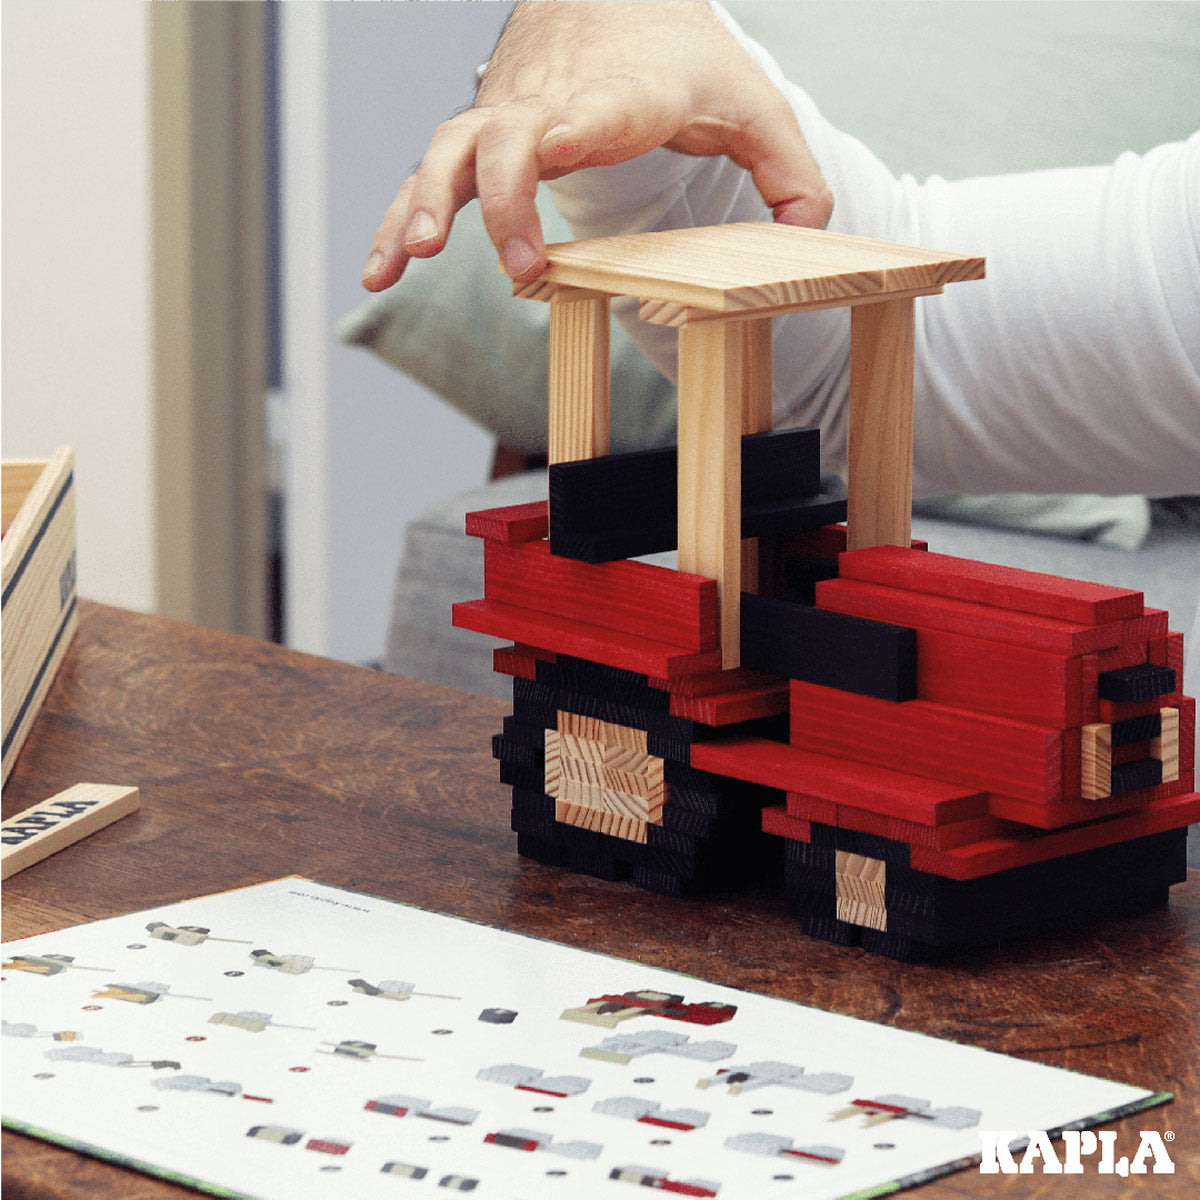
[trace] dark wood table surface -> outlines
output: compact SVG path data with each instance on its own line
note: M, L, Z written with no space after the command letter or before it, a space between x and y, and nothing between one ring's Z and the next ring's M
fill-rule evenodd
M4 886L3 929L5 940L294 874L703 978L1124 1082L1175 1092L1173 1103L1115 1122L1118 1155L1134 1153L1139 1129L1171 1131L1175 1176L983 1177L971 1169L922 1186L920 1197L1200 1196L1200 878L1173 889L1170 908L1008 947L941 966L907 966L805 938L771 894L678 901L519 860L508 825L508 800L488 751L505 709L498 702L152 617L83 602L79 632L4 791L5 817L79 781L137 784L141 789L141 811L11 878ZM3 1196L159 1200L197 1193L7 1131L3 1135Z

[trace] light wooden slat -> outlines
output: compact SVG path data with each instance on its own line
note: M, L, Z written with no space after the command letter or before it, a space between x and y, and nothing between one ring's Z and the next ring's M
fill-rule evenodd
M643 844L648 841L647 822L631 817L581 804L576 804L563 800L557 800L555 808L556 820L567 824Z
M729 224L700 230L670 230L551 245L547 250L549 265L539 281L544 285L553 283L728 313L747 313L789 305L846 301L859 297L882 297L902 291L936 288L947 283L982 277L984 269L982 258L839 234L762 222Z
M550 302L549 449L549 462L554 463L593 458L608 453L609 444L609 299L605 297L578 300L555 295Z
M8 500L19 505L3 540L0 575L3 582L3 637L0 676L0 708L3 720L2 776L6 780L70 643L77 624L75 609L75 496L70 448L61 446L46 462L19 503L19 487L29 482L33 464L24 461L17 463L10 479L10 464L3 464L3 478Z
M32 489L48 463L46 459L4 460L2 475L2 523L5 534L15 518L26 497Z
M565 778L554 798L570 804L593 808L620 816L657 824L662 823L663 797L640 797L576 779Z
M1162 761L1162 783L1173 782L1179 778L1180 764L1179 748L1180 744L1180 714L1177 708L1163 708L1160 712L1161 729L1160 736L1151 741L1151 756Z
M647 735L645 730L624 726L560 709L557 721L558 732L569 734L609 746L617 746L647 753Z
M139 808L139 790L135 787L81 783L5 820L0 828L3 845L0 849L0 879L5 879L78 841Z
M836 909L837 919L861 926L886 932L887 918L885 895L886 879L886 864L881 860L837 850L835 859Z
M739 661L741 564L740 513L741 462L740 453L745 337L735 322L686 326L679 331L678 432L678 569L716 579L718 586L723 670L736 667Z
M907 297L857 307L852 310L849 392L848 517L847 550L882 544L909 546L911 537L914 360L913 355L914 301Z
M659 300L644 300L639 303L638 317L647 323L676 328L693 323L728 320L747 319L745 315L682 305ZM751 310L749 317L753 319L786 315L790 313L809 312L877 303L881 297L874 295L861 296L784 304ZM934 295L944 292L944 285L940 284L935 286L909 289L888 293L888 298L895 299Z
M1081 797L1086 800L1106 799L1111 793L1111 725L1104 723L1084 725L1081 731Z

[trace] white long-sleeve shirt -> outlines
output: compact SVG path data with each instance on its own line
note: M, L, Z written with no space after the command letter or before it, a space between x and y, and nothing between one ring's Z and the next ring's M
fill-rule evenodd
M896 178L861 142L833 128L802 89L785 80L772 58L714 6L731 31L787 98L836 201L831 230L987 256L987 280L958 284L916 303L914 495L1024 491L1165 495L1200 493L1200 134L1142 155L1124 154L1112 165L963 180ZM557 205L579 237L771 218L748 173L725 158L689 157L662 148L630 162L571 174L551 184ZM826 469L845 468L849 317L845 309L785 316L774 321L776 423L821 425ZM637 321L630 305L618 313L653 362L674 377L675 331Z
M988 277L916 301L914 495L1010 491L1166 495L1200 493L1200 133L1142 155L1124 153L1113 164L960 180L896 178L864 144L831 126L803 90L786 80L774 60L715 3L713 9L788 100L835 199L831 230L986 256ZM550 185L557 205L579 238L771 218L748 173L725 158L690 157L661 148L630 162L570 174ZM825 469L845 470L850 315L843 309L782 316L773 322L776 424L821 426ZM651 361L675 378L675 331L638 321L633 302L618 302L614 309ZM1200 691L1200 611L1189 644L1185 689Z

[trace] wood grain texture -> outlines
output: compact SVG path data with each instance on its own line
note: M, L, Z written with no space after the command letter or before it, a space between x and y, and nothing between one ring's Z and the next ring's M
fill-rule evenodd
M984 277L982 258L809 229L763 222L731 224L707 228L670 230L555 244L547 247L548 266L537 282L541 288L556 284L722 312L749 314L787 306L820 305L913 290L934 290L950 282Z
M1144 607L1143 592L937 553L914 554L908 549L888 545L851 552L839 560L839 573L842 577L1013 610L1093 626L1142 616Z
M1162 708L1161 713L1162 724L1160 736L1152 740L1150 750L1152 756L1163 762L1162 781L1166 783L1179 779L1180 773L1180 711L1174 708Z
M518 859L508 827L510 796L497 780L487 747L507 708L500 703L173 622L84 603L77 636L4 793L5 817L85 777L138 779L143 808L75 849L29 868L5 885L4 935L17 937L301 872L313 878L550 940L1078 1071L1176 1091L1175 1103L1105 1125L1116 1130L1119 1153L1133 1153L1139 1129L1174 1130L1175 1176L1087 1176L1088 1198L1192 1197L1200 1176L1200 874L1173 890L1170 908L1044 936L936 966L911 966L803 937L773 892L680 901ZM7 1131L3 1132L5 1200L184 1200L195 1192ZM983 1180L971 1169L921 1186L921 1200L987 1196L1057 1200L1071 1191L1060 1177L1032 1175Z
M678 569L715 579L718 587L721 663L724 670L739 666L741 567L741 435L746 341L735 323L684 327L679 333L678 466Z
M5 879L88 836L136 810L139 802L138 788L126 786L80 783L5 821L0 826L3 848L0 852L0 879Z
M0 678L0 710L3 716L2 776L6 779L75 631L75 496L72 453L68 447L61 447L47 460L18 460L3 465L5 531L0 558L3 592L3 639Z
M835 856L835 890L837 919L857 925L882 931L887 931L887 914L885 898L886 878L886 864L881 860L838 850Z
M608 297L579 299L557 295L550 300L549 430L549 463L591 458L608 453L609 447L610 318Z
M896 299L857 307L852 310L849 376L848 506L848 546L850 550L884 544L908 548L911 538L914 364L914 300Z
M548 542L539 540L513 546L494 541L484 543L484 594L487 599L694 650L716 648L717 587L714 581L649 563L633 561L587 564L552 554Z

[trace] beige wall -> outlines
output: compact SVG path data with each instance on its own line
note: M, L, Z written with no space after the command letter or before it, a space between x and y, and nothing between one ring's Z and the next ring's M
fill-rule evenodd
M60 443L72 444L76 456L80 590L88 596L144 610L154 608L150 284L149 132L148 121L148 6L126 0L99 5L89 0L5 0L0 9L2 24L3 452L6 457L42 457Z

